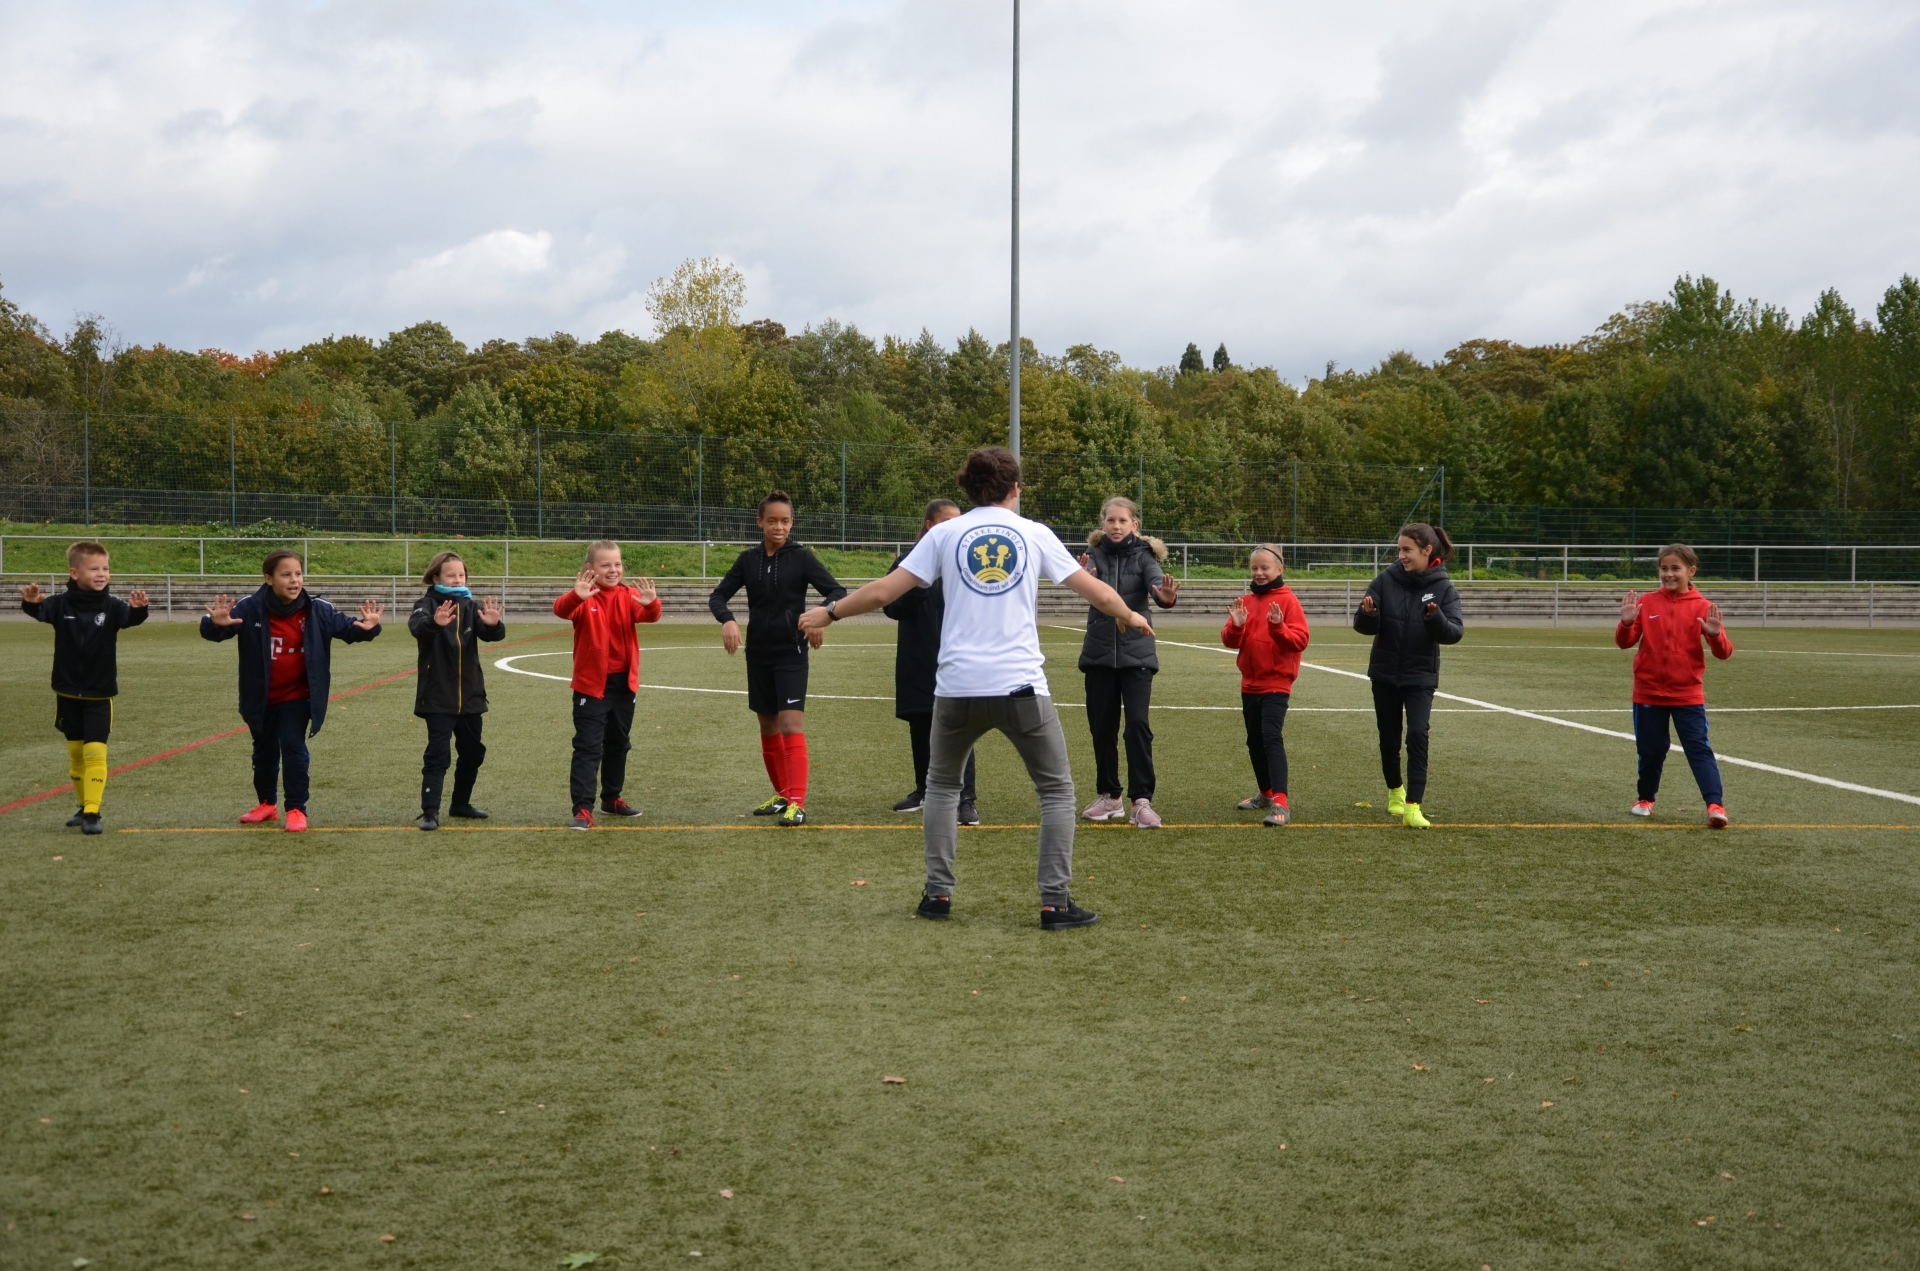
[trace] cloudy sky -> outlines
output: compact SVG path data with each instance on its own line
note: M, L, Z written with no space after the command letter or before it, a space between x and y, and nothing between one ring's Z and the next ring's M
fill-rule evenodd
M798 327L832 317L878 332L1006 335L1010 19L1007 0L554 2L0 3L0 285L58 330L86 311L104 315L128 342L266 350L437 317L464 339L648 329L645 287L688 255L730 257L750 278L750 313ZM1271 0L1025 0L1024 331L1048 351L1088 340L1147 367L1172 362L1189 339L1299 379L1332 361L1367 366L1397 347L1431 358L1467 337L1570 340L1689 270L1803 313L1828 285L1868 313L1887 284L1920 263L1920 6L1909 0L1630 0L1324 3Z

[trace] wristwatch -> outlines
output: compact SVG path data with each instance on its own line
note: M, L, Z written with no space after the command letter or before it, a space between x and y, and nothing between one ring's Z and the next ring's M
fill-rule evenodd
M830 623L838 620L835 610L837 604L837 600L828 601L823 607L828 616Z

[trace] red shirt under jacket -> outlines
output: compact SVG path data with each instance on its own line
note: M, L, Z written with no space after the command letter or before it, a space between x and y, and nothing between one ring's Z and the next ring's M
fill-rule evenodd
M571 588L554 602L553 612L574 625L574 642L572 690L586 696L602 698L609 676L625 669L630 689L637 690L640 659L639 645L633 624L658 622L663 609L659 599L643 605L632 588L623 584L610 590L596 590L591 597L584 600ZM610 666L609 651L617 647L621 663Z
M269 614L270 642L269 685L267 703L271 705L306 699L310 696L304 640L304 632L309 610L304 606L294 613L286 616Z
M1299 670L1302 652L1307 648L1310 637L1308 623L1296 595L1284 584L1262 596L1250 592L1240 598L1248 613L1246 625L1238 628L1229 617L1221 629L1222 644L1238 650L1237 664L1241 673L1242 694L1289 693ZM1278 623L1269 622L1269 609L1278 609L1282 616Z
M1720 661L1731 657L1734 648L1724 628L1715 636L1706 636L1701 627L1710 601L1689 584L1687 590L1676 596L1662 588L1640 595L1635 620L1618 624L1615 634L1616 644L1623 649L1639 646L1634 659L1633 702L1641 705L1678 706L1704 705L1704 643Z

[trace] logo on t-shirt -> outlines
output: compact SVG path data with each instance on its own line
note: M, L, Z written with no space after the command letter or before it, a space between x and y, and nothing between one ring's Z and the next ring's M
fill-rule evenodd
M958 539L956 551L962 576L973 591L988 596L1003 594L1020 584L1025 568L1024 541L1010 529L1000 526L984 525L971 528Z

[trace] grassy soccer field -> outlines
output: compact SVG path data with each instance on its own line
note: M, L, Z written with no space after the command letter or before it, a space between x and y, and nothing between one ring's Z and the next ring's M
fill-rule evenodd
M911 784L905 727L891 718L891 626L842 625L813 665L811 828L763 830L742 813L765 794L753 724L740 695L650 690L641 695L629 796L647 811L639 827L565 833L568 695L556 680L491 669L484 830L413 831L422 736L406 676L338 701L314 744L313 834L238 830L252 796L242 734L113 777L99 839L64 830L67 794L0 814L0 1266L552 1268L578 1252L614 1267L1912 1266L1920 1257L1920 806L1727 765L1731 831L1708 833L1683 757L1672 755L1657 819L1630 825L1631 743L1448 701L1436 716L1428 834L1388 827L1372 733L1359 637L1322 625L1288 727L1296 826L1264 832L1231 805L1250 791L1233 669L1212 628L1165 627L1155 718L1164 832L1083 828L1074 896L1104 917L1088 931L1039 932L1031 792L1002 740L980 754L982 830L963 832L953 923L912 919L922 873L917 825L886 810ZM1708 671L1715 744L1725 754L1896 792L1919 790L1920 711L1726 709L1920 705L1920 632L1734 630L1737 657ZM1447 692L1626 731L1629 665L1605 631L1477 630L1444 663ZM116 766L236 727L233 648L159 623L123 635ZM0 624L0 805L63 782L44 626ZM744 688L709 624L646 628L643 681L682 688ZM1093 783L1071 631L1043 632L1083 795ZM414 645L392 622L379 641L336 651L336 692L408 672ZM568 673L564 628L515 623L499 656L547 677Z

